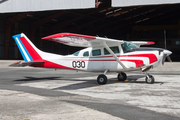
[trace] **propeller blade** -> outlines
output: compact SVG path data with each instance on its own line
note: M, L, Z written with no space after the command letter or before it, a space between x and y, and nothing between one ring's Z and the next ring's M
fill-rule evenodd
M169 57L171 56L167 56L168 61L171 62L172 62L171 58Z
M163 57L162 61L162 65L164 65L165 60L167 56L167 54L164 54Z

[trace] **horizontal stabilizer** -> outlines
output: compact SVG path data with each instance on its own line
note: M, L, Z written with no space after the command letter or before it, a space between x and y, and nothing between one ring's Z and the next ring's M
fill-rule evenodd
M36 61L26 62L19 61L15 62L9 65L9 66L14 67L23 67L36 64L43 63L45 62L43 61Z

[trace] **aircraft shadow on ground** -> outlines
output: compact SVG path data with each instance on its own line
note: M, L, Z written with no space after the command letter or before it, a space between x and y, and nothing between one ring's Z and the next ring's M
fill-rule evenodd
M104 85L99 85L96 80L97 79L85 79L79 80L75 79L71 78L73 79L67 79L65 80L72 81L83 81L85 82L77 83L65 86L55 88L52 90L74 90L86 88L93 87L100 87ZM126 83L137 83L146 84L145 80L143 81L139 81L137 80L141 78L145 78L145 76L144 75L130 75L132 76L128 76L128 80L127 82L121 81L117 81L117 78L110 78L107 83L108 84L124 83L122 84ZM155 84L158 83L162 83L160 82L155 82Z
M74 79L76 80L72 79L65 79L68 81L83 81L79 83L76 83L65 86L55 88L52 90L74 90L86 88L100 86L96 81L96 78L95 80L89 79L80 80Z
M109 79L111 80L108 82L112 83L110 82L116 82L114 81L115 79L117 83L118 82L123 83L135 83L139 84L137 83L147 84L145 81L145 75L129 75L128 77L127 75L127 80L125 81L118 81L118 79L116 78ZM163 82L156 82L155 80L154 84L165 83ZM139 80L139 79L143 79L144 80Z
M60 77L44 77L40 78L36 77L25 77L24 79L14 80L15 81L21 81L21 82L25 81L23 82L28 81L44 81L47 80L45 81L54 80L59 80Z
M53 90L74 90L86 88L93 87L100 87L104 85L99 85L96 80L97 79L79 79L67 78L67 79L65 78L61 79L61 77L40 77L42 78L36 77L27 77L27 75L24 79L14 80L15 81L24 82L31 81L29 82L38 81L52 81L54 80L59 81L63 80L64 81L76 81L79 83L70 84L65 86L59 87L52 89ZM125 83L137 83L146 84L145 80L141 81L138 81L138 79L145 78L145 76L143 75L131 75L127 77L128 81L118 81L117 78L112 78L108 79L107 85L108 84L113 84L120 83L124 84ZM155 84L159 83L163 83L161 82L155 82Z

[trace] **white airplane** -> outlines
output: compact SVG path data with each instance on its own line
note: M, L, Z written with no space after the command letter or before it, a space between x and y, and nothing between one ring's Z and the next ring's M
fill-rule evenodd
M118 40L106 38L98 37L83 35L68 33L61 33L42 38L42 39L46 39L64 44L69 46L88 47L81 50L71 55L60 55L44 52L40 50L27 38L25 34L22 33L14 36L13 37L23 57L25 62L17 61L9 66L23 66L42 67L46 68L65 69L69 69L79 71L103 72L105 72L97 77L97 82L100 84L106 84L107 80L106 73L109 72L115 72L119 73L117 77L119 81L123 81L127 79L127 75L123 72L132 71L137 71L141 70L141 71L146 73L145 81L150 84L154 83L154 77L146 72L152 68L156 67L160 64L164 64L166 57L173 53L171 51L159 48L140 47L141 45L145 45L154 44L154 42L134 41L130 42L128 41Z

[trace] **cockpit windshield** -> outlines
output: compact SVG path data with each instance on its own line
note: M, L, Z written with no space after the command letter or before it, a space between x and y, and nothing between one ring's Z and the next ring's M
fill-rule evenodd
M123 45L122 43L121 45L124 52L125 53L126 53L133 49L133 48L137 48L139 47L131 42L124 41Z
M73 54L74 56L78 56L80 51L78 51Z

